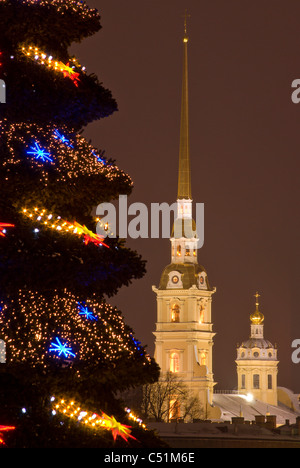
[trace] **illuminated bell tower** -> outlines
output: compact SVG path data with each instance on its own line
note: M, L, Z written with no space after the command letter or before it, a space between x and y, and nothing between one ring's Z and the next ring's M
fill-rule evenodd
M258 303L259 293L256 294L256 311L250 316L251 328L251 334L249 339L238 346L236 365L237 363L238 385L239 393L251 394L258 400L271 405L277 406L278 402L277 393L277 378L278 370L277 349L269 341L264 338L264 316L259 310L259 301Z
M184 54L181 123L178 184L177 213L171 237L171 263L163 271L159 286L152 288L157 297L157 319L155 335L155 358L161 369L161 378L169 372L177 374L179 379L187 385L191 394L199 397L205 416L210 417L213 410L211 406L214 386L212 348L214 335L211 313L212 297L215 291L210 286L206 271L198 262L198 238L192 214L192 201L189 132L188 68L188 45L189 41L185 20L185 33L183 38Z

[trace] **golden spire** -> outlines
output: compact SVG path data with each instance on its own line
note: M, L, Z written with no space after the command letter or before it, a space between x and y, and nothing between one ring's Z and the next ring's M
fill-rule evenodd
M189 16L186 10L184 18L184 35L183 39L184 47L183 81L182 86L181 124L180 141L179 167L178 190L178 199L192 199L191 188L191 174L190 159L189 136L189 104L188 81L188 44L189 40L187 32L187 21Z
M254 297L256 298L256 310L252 315L251 313L250 319L253 325L262 325L264 321L264 316L259 310L259 302L258 300L260 296L258 292L257 292Z

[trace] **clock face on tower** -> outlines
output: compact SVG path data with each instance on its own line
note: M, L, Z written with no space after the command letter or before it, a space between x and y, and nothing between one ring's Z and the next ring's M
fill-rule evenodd
M179 280L179 277L175 275L175 276L172 277L172 280L173 284L178 284Z
M207 288L206 279L206 275L203 271L200 275L199 273L198 280L198 288L201 289L205 289Z
M181 273L175 270L169 273L169 278L167 286L167 289L182 289L183 287L182 281L182 277Z

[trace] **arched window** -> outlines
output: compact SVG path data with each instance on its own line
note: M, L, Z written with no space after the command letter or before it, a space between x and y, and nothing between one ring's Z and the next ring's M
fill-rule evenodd
M177 248L177 256L179 256L180 258L181 254L181 245L178 245Z
M258 374L254 374L253 377L253 388L255 389L259 389L260 387L260 376Z
M268 390L272 390L273 388L273 382L272 375L269 374L268 377Z
M207 305L206 301L203 299L201 299L200 302L200 312L199 323L201 324L205 322L205 313Z
M180 369L180 358L178 353L171 353L170 360L170 372L175 373L179 373Z
M200 359L200 365L205 366L207 365L207 356L206 352L201 352Z
M175 323L179 323L180 321L180 307L176 304L172 306L171 313L171 322Z
M242 389L246 389L246 375L244 374L242 374L241 379L241 387Z

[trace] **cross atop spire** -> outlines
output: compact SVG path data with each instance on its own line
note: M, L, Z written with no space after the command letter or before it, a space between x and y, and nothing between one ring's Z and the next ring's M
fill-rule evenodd
M256 298L256 311L252 314L251 314L250 318L253 325L262 325L264 321L264 316L259 310L259 300L260 294L257 292L254 297Z
M260 296L261 295L257 292L254 297L256 298L256 305L257 311L259 306L259 301L258 300Z

